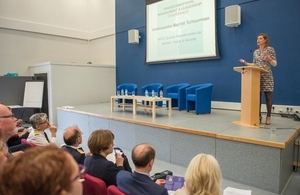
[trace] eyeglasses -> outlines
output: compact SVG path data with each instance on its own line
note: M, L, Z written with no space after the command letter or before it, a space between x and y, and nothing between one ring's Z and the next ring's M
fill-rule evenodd
M15 118L15 115L13 114L6 116L0 116L0 118Z
M85 179L84 178L86 170L86 167L85 166L80 164L79 166L78 164L79 168L79 172L77 176L75 178L71 179L71 182L73 182L77 180L79 180L79 182L83 182Z

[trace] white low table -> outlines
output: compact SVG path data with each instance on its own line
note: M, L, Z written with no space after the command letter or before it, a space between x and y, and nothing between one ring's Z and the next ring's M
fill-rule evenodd
M171 106L167 107L161 106L163 107L160 107L156 106L156 102L168 102L168 105L172 105L171 98L161 97L153 97L139 96L135 96L135 97L133 100L133 114L136 114L137 112L137 108L140 107L146 109L148 109L152 111L152 118L156 118L156 111L159 109L167 109L168 111L168 116L172 116L172 110ZM145 103L147 102L151 103L148 105ZM137 102L141 102L144 101L144 104Z
M147 109L152 111L152 118L156 118L156 111L162 109L167 109L168 111L168 116L172 116L172 108L171 106L167 107L164 106L164 103L162 107L156 106L156 102L168 102L168 105L172 105L172 100L171 98L161 97L155 97L137 96L111 96L111 109L112 113L114 111L115 103L117 99L122 99L122 103L121 104L117 104L123 107L123 111L125 108L125 106L133 106L133 114L135 115L137 112L137 108L142 108L147 110ZM126 105L125 100L133 100L133 104L127 104ZM147 105L146 102L147 102L151 103ZM145 103L140 103L143 102Z
M118 103L117 105L122 107L123 109L124 110L127 105L127 107L131 107L134 105L132 104L127 104L126 105L125 100L133 100L135 96L121 95L120 96L114 95L115 96L111 96L111 109L112 113L114 111L115 103L118 99L122 99L122 103Z

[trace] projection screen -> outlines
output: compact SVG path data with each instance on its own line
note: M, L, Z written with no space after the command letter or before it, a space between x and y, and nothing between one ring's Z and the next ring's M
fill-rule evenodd
M159 1L155 0L146 0L146 63L158 63L199 60L219 58L216 33L216 16L215 0L163 0Z

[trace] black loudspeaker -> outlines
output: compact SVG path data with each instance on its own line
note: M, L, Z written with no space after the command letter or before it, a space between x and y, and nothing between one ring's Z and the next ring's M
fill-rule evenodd
M139 31L135 29L131 29L133 30L129 30L128 33L128 43L135 44L139 44Z
M231 5L233 6L229 6L225 7L225 25L229 27L238 27L241 23L241 7L238 5Z

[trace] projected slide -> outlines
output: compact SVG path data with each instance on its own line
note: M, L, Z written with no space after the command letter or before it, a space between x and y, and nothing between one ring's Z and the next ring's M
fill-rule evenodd
M146 63L153 63L173 61L178 61L193 60L205 58L213 58L218 57L216 42L215 5L215 0L165 0L147 5L146 12L146 29L147 33L146 44Z

